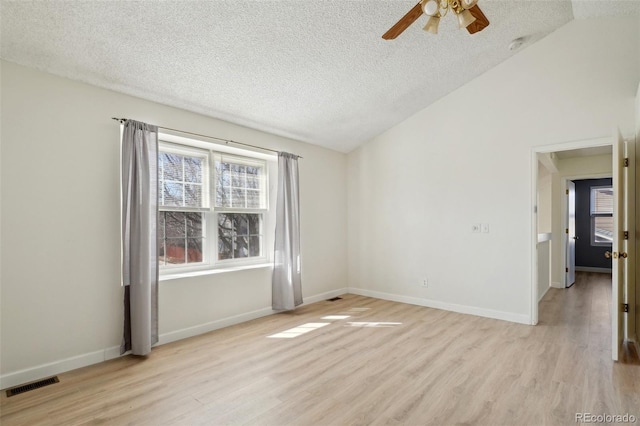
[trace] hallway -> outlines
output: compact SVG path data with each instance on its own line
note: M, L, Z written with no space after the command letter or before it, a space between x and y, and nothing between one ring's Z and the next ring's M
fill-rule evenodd
M584 411L594 414L624 414L633 406L637 412L640 405L640 367L634 350L621 350L621 362L615 364L611 359L611 275L603 273L577 272L575 285L567 289L551 288L539 304L540 319L538 327L542 326L547 334L545 341L562 342L561 346L550 350L557 353L556 364L552 379L561 388L554 409L571 406L576 407L582 406Z

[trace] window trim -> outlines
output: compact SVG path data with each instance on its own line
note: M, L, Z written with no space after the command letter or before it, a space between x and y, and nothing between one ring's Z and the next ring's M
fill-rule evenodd
M208 191L207 196L209 205L207 209L164 207L159 206L158 211L194 211L203 213L203 262L188 264L174 264L160 265L159 271L161 279L174 279L184 277L206 275L212 273L225 272L264 267L270 265L273 259L273 232L275 228L275 212L268 207L275 204L275 189L270 184L275 181L277 170L277 157L273 155L182 137L164 133L159 133L159 152L166 151L184 155L190 153L200 156L204 153L208 158ZM229 208L215 208L215 160L216 156L236 159L248 165L254 165L259 164L264 166L264 175L265 207L261 209ZM218 225L218 213L236 213L261 214L261 255L248 258L218 260Z
M596 226L596 218L601 217L613 217L613 212L609 213L599 213L595 211L595 190L602 189L610 189L613 191L612 185L600 185L596 186L589 186L590 200L589 208L590 216L590 245L596 247L612 247L612 242L602 242L596 241L596 232L595 234Z
M210 156L209 151L202 149L189 146L179 146L173 143L162 140L158 140L158 153L165 152L183 156L189 155L195 157L199 157L204 159L205 169L203 173L210 176L211 168ZM203 187L203 207L196 207L164 206L160 207L160 200L158 203L158 210L175 211L205 212L210 210L211 202L211 198L210 179L203 179L202 183ZM160 171L158 168L158 185L161 181Z

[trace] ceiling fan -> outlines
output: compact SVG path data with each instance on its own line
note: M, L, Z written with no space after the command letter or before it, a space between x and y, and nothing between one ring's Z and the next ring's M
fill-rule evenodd
M423 29L429 33L437 34L439 22L440 18L446 15L450 10L457 15L460 28L466 28L470 34L481 31L489 25L489 21L483 13L477 4L478 0L421 0L404 16L381 37L386 40L395 39L424 13L430 17Z

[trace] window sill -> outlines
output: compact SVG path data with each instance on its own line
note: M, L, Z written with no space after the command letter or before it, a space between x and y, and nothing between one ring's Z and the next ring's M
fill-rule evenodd
M159 277L159 281L166 281L185 278L210 275L224 273L254 269L265 268L269 268L273 266L273 262L265 263L247 265L231 266L222 268L183 272L169 273L161 274Z

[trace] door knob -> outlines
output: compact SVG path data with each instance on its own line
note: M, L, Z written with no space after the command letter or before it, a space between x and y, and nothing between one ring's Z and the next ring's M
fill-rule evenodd
M625 252L620 252L619 255L620 258L627 258L628 256L629 255Z
M618 253L616 252L605 251L604 256L608 259L613 258L611 257L616 258L618 257Z
M574 236L573 238L574 240L578 240L580 238L578 236Z

